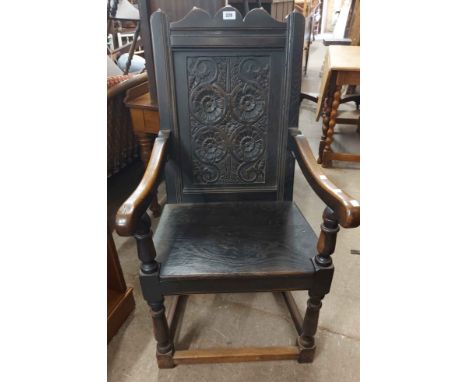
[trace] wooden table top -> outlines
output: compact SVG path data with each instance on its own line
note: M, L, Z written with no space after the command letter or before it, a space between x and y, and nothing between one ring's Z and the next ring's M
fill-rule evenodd
M335 71L360 72L360 46L343 46L338 45L334 46L330 46L325 58L321 84L318 100L316 114L316 119L318 122L323 106L323 102L325 98L332 72Z
M328 53L329 66L330 70L360 71L360 46L330 46Z

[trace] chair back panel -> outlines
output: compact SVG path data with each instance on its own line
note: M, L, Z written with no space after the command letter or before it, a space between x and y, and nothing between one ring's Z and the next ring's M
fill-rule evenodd
M287 151L287 130L289 123L291 95L294 82L292 52L302 51L302 43L304 20L301 14L292 13L286 23L275 21L264 9L253 9L244 18L235 8L228 6L221 9L213 16L196 7L180 21L169 23L163 11L153 14L151 21L154 46L158 95L162 129L168 128L172 130L171 150L166 170L166 183L169 203L252 200L290 200L292 195L292 175L294 164ZM296 44L300 44L299 49L294 49Z

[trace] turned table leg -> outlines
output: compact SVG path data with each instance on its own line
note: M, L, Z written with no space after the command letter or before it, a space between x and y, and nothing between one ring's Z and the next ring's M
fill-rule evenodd
M323 150L325 146L325 142L326 140L329 123L330 104L329 99L329 98L324 99L324 104L322 114L322 134L321 139L319 145L319 153L317 161L317 163L321 164L322 163L323 155Z
M326 137L321 157L322 165L324 167L331 167L331 160L327 159L327 153L332 152L331 145L333 141L334 128L336 124L336 119L341 96L341 86L336 86L335 90L333 94L333 100L331 104L331 107L329 115L329 119L327 120L328 124L326 128Z
M140 149L140 156L145 165L146 166L149 161L156 136L156 134L143 132L140 132L136 134ZM154 198L151 203L150 207L149 207L155 217L160 217L162 209L158 202L158 193L156 187Z

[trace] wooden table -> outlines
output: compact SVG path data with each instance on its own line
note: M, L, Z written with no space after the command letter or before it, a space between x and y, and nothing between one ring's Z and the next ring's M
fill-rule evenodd
M158 105L152 100L149 90L149 83L147 81L139 85L129 89L124 100L125 105L129 108L132 121L132 127L136 137L140 148L140 156L146 167L150 158L154 142L160 130L160 121ZM161 207L158 202L157 191L150 208L155 216L159 216L161 212Z
M343 85L360 85L360 46L330 46L324 64L324 69L318 101L316 116L316 121L321 115L323 120L322 131L322 135L319 147L319 156L317 162L324 167L330 167L332 160L359 162L361 156L353 154L332 152L331 145L333 141L334 128L339 117L338 108L341 97L341 89Z
M140 154L142 159L146 164L151 156L151 152L154 141L160 129L159 108L152 100L149 91L148 81L132 88L128 89L124 101L125 105L130 109L133 130L138 140L140 147Z

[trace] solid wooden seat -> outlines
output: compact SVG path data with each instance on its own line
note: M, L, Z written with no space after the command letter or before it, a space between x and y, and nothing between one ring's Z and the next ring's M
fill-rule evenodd
M287 289L309 289L312 280L311 276L315 270L312 260L316 253L315 249L317 238L297 207L294 202L239 202L233 203L187 204L169 204L165 206L154 240L156 246L157 260L161 263L160 278L162 284L183 279L194 281L193 290L198 279L209 277L211 282L201 286L203 291L221 291L224 284L217 283L223 279L274 279L280 277L286 278L290 285L282 285ZM238 291L251 289L248 284L238 283Z

